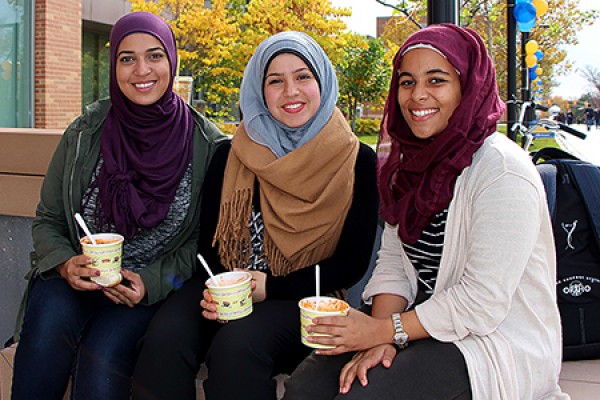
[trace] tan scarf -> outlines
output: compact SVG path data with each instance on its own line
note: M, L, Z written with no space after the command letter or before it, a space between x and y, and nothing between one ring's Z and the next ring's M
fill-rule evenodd
M276 157L269 149L254 142L247 135L242 123L239 127L232 142L232 148L228 158L222 192L219 220L213 243L219 243L219 252L222 264L229 269L246 267L250 256L250 235L249 228L255 179L259 181L261 210L265 228L263 249L273 276L281 276L318 262L334 254L344 223L352 202L355 175L354 169L360 142L352 132L340 111L336 108L322 131L306 144L280 158Z

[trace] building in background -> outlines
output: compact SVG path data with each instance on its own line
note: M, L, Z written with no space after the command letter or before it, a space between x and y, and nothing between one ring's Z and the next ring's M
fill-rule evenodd
M0 0L0 128L37 128L64 129L82 110L82 106L108 94L108 50L106 46L110 29L116 20L131 10L128 0Z

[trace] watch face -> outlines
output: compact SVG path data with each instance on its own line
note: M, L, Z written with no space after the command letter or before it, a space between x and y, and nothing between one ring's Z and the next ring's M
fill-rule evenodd
M405 344L408 340L408 335L404 332L402 332L395 335L394 336L394 341L397 345L401 345Z

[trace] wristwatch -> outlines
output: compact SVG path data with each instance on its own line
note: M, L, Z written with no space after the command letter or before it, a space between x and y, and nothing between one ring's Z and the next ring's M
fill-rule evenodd
M392 313L391 317L394 328L395 333L393 337L393 342L399 349L403 349L407 347L409 338L407 333L405 331L402 323L400 317L400 313Z

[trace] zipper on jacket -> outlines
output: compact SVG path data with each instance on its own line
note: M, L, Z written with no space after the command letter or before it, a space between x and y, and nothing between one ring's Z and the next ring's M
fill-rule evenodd
M74 158L71 167L69 182L69 200L70 214L67 218L73 217L75 213L74 207L73 190L75 169L79 155L80 149L81 139L83 131L79 129L77 136L76 149ZM76 234L78 239L82 239L79 236L79 230L75 229Z

